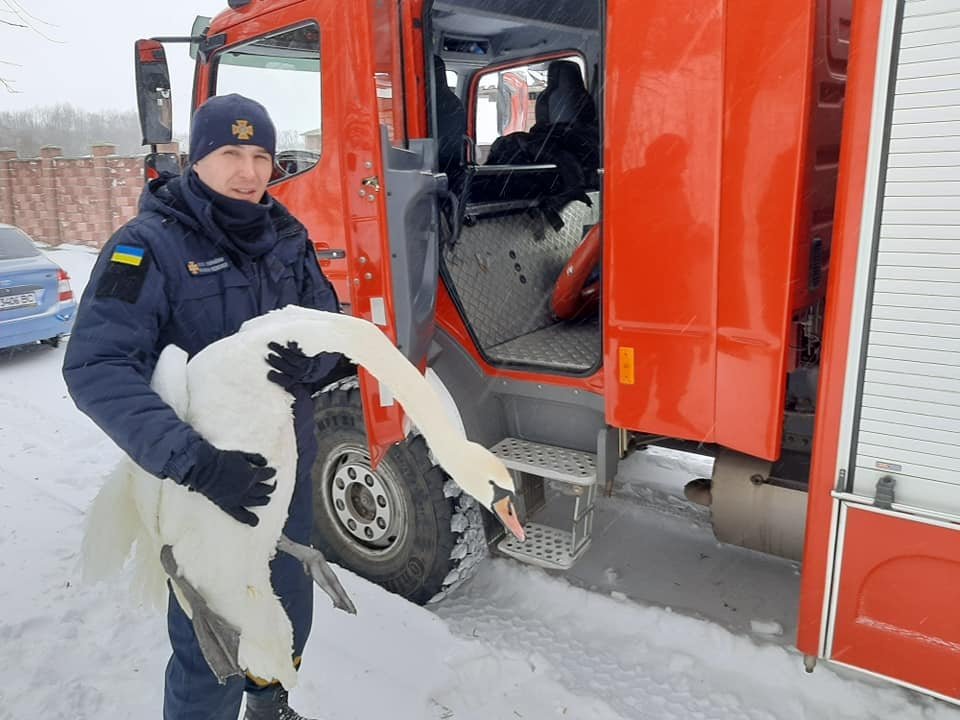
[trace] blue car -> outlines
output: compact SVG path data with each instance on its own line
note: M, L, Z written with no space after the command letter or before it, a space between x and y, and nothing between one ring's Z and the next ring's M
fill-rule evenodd
M0 349L40 342L56 347L62 337L70 333L74 320L76 305L67 273L39 250L28 235L14 226L0 224Z

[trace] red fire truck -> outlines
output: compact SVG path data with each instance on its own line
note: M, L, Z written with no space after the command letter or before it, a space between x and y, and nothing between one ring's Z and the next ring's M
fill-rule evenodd
M317 397L316 542L332 559L417 602L425 602L464 575L490 542L508 555L554 569L570 568L590 544L596 495L611 487L618 461L627 453L660 443L715 454L714 477L692 481L689 496L709 505L719 540L803 561L798 644L810 667L821 657L956 701L960 693L960 325L960 0L825 0L730 3L714 0L229 0L229 9L185 37L138 41L137 67L145 145L170 141L170 86L161 42L190 41L196 60L193 106L216 94L240 92L264 101L277 121L280 144L273 193L304 221L347 310L378 325L448 400L452 423L499 454L522 486L528 541L497 538L494 525L444 476L391 397L362 371ZM491 161L477 134L490 133L480 89L505 76L547 78L539 87L511 88L536 103L536 126L514 142L535 146L539 125L555 136L583 126L595 132L594 164L572 182L562 152ZM552 503L573 505L564 528L540 520ZM493 134L511 126L510 103L501 103ZM559 297L574 298L576 313L558 312ZM147 165L161 168L170 158L155 151Z

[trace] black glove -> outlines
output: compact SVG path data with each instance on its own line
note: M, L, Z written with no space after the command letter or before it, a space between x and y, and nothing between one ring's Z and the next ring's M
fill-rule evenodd
M267 505L277 485L267 483L276 473L275 469L267 466L267 460L262 455L233 450L221 450L203 442L198 451L196 462L184 477L183 484L193 490L201 493L239 522L255 527L259 522L259 518L247 508Z
M306 356L294 340L284 346L276 342L269 343L267 348L273 352L266 356L266 362L274 369L267 374L268 379L289 391L296 385L302 385L314 387L321 383L335 366L339 357L337 354L323 353L311 357Z

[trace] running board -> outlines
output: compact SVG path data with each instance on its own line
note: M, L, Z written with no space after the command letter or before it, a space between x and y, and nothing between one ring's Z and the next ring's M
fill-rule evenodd
M582 556L590 545L597 488L596 456L589 453L512 438L506 438L492 448L491 452L500 458L508 469L537 476L565 486L564 493L575 497L571 531L535 523L527 523L525 527L527 538L523 543L509 535L498 543L499 551L520 561L554 570L569 570Z

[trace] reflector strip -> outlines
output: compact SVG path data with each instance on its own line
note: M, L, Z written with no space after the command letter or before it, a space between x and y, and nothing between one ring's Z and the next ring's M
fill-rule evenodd
M619 350L619 379L621 384L630 385L635 384L635 359L634 348L630 347L621 347Z

